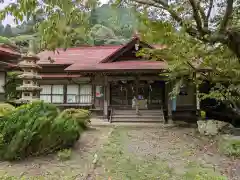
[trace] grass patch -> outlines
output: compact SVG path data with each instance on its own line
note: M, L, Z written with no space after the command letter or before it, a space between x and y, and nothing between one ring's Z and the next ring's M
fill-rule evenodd
M116 128L109 139L109 142L105 145L101 154L101 158L100 162L104 165L108 177L115 180L133 180L137 179L139 180L154 179L158 179L165 180L173 178L173 170L164 162L159 160L149 159L146 158L142 159L124 151L123 144L128 136L126 132L123 132L123 128Z
M185 172L182 173L182 175L177 174L174 168L169 166L167 160L160 159L160 158L153 154L149 156L137 156L134 154L127 151L126 147L130 141L127 138L131 138L128 134L129 129L117 127L113 132L109 138L108 143L104 145L102 152L100 154L100 158L99 162L105 169L105 174L107 179L109 178L113 180L136 180L134 179L143 180L151 179L172 180L227 180L227 178L216 173L210 168L204 168L198 165L198 163L194 161L194 162L190 164L186 164ZM180 153L179 156L183 156Z
M58 151L57 156L59 160L64 161L69 160L71 158L72 154L72 150L70 149L65 149Z
M222 153L228 156L233 156L239 158L240 158L240 140L239 138L235 138L231 136L226 135L222 137L219 141L219 148Z
M226 180L228 179L224 176L220 175L212 170L212 169L205 168L201 166L195 162L189 162L186 167L186 169L187 171L183 174L182 179L185 180Z

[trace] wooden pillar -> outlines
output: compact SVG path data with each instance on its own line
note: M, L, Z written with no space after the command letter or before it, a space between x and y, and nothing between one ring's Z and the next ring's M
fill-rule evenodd
M67 100L67 88L68 84L64 84L63 87L63 94L64 92L63 96L64 95L63 99L63 103L68 103Z
M107 120L108 118L108 91L109 93L108 86L109 88L108 83L107 77L105 74L104 79L104 95L103 110L104 120Z
M91 106L92 109L97 108L95 106L96 100L95 102L96 94L96 85L94 81L95 81L95 77L91 77L91 81L90 81L92 85L92 98L91 103L92 101L92 108Z
M172 122L172 100L170 94L170 93L172 90L172 82L167 82L166 85L166 99L167 97L166 101L167 107L166 105L167 111L167 121L164 122Z
M164 101L163 108L165 118L165 122L167 122L169 117L168 116L169 110L168 106L169 102L168 92L169 94L168 89L168 83L169 82L165 81L164 88L164 92L163 96L164 100L162 101Z
M135 80L136 88L136 114L139 114L139 107L138 96L139 82L139 76L138 74Z

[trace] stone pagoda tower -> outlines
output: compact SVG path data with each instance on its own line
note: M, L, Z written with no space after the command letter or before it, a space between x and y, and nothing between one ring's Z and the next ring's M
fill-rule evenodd
M22 56L21 60L18 65L18 67L20 67L23 72L22 74L18 76L21 80L22 78L22 85L18 87L17 88L18 91L21 91L21 98L16 101L16 103L25 103L40 99L39 98L41 89L39 86L38 81L42 77L38 74L38 70L41 68L38 64L37 66L37 61L40 59L36 56L35 52L35 48L34 43L32 40L29 44L29 50L27 54Z

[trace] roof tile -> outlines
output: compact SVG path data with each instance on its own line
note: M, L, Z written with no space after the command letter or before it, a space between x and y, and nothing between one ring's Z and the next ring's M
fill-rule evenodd
M48 60L49 56L54 62L51 64L75 64L73 63L82 64L89 64L87 65L99 63L101 60L112 54L116 51L122 47L123 46L117 45L119 46L90 46L84 47L70 48L65 51L63 49L59 49L58 48L56 52L50 51L44 51L38 54L40 61L38 61L38 64L42 65L46 64L50 64L52 63Z
M87 64L74 64L65 69L65 71L92 71L111 70L143 70L147 69L154 70L159 70L166 69L167 67L167 63L164 61L152 61L142 60L136 61L123 61L108 63L102 63L89 65Z
M16 51L15 51L10 48L4 46L0 46L0 54L4 54L12 56L20 56L20 53Z

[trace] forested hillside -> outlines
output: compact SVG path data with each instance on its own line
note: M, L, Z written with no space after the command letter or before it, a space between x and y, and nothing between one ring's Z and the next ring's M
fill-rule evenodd
M139 25L136 15L130 8L122 7L115 8L107 4L101 5L103 6L93 8L90 12L86 12L88 21L87 25L75 25L74 27L70 27L74 37L72 41L66 46L71 47L82 45L99 45L120 44L124 44L133 36L134 32L138 29ZM5 27L0 23L0 40L3 43L12 43L17 45L23 51L25 51L28 44L29 40L34 39L38 42L39 50L41 49L41 38L38 34L37 23L44 20L44 15L40 14L35 20L24 21L23 23L15 27L11 27L8 23ZM64 38L62 42L63 43L59 43L59 47L65 47Z

